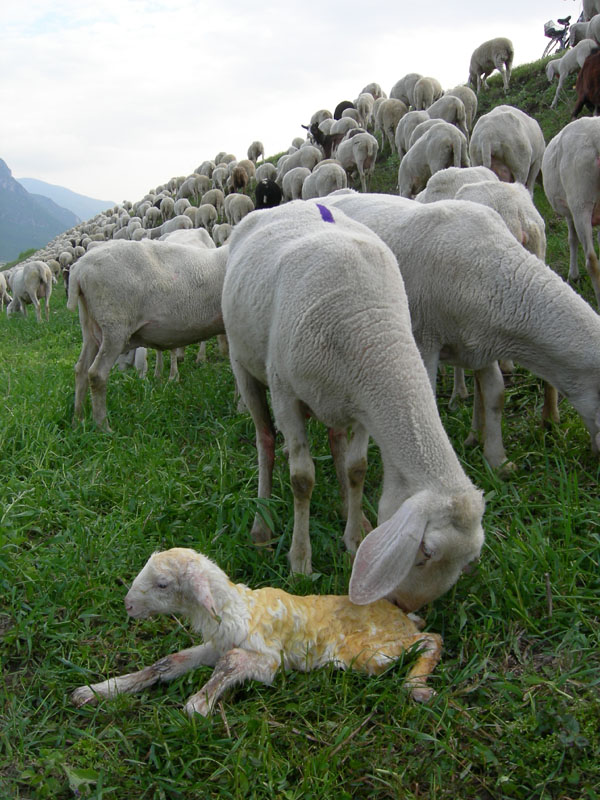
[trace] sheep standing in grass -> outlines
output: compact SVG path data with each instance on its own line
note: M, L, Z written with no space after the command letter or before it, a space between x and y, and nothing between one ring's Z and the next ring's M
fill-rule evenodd
M439 171L432 175L428 181L425 189L417 195L415 199L424 204L446 199L453 199L460 188L464 185L487 181L494 181L499 182L497 175L485 166L460 168L450 167Z
M469 87L465 85L459 85L446 92L447 95L458 97L462 101L465 108L466 116L466 123L469 133L471 133L477 112L478 103L477 94Z
M280 667L306 672L331 664L340 669L352 669L372 675L381 673L408 649L417 645L419 654L404 683L415 701L427 701L433 694L426 681L440 658L442 642L440 635L421 632L412 618L385 599L362 607L351 603L347 596L297 596L269 586L254 590L242 584L234 584L218 566L204 555L188 548L173 548L152 555L133 583L125 598L125 607L129 616L138 619L157 614L175 614L188 618L194 632L202 634L203 644L168 656L138 672L109 679L101 683L81 686L72 693L72 702L78 706L95 702L100 698L141 691L157 683L172 680L200 666L213 666L214 670L208 682L185 703L185 710L191 717L195 712L207 717L212 712L218 699L230 687L252 679L271 685Z
M413 91L414 106L416 110L427 110L435 101L441 97L442 93L442 87L438 80L434 78L426 76L422 76L415 83Z
M473 51L470 62L469 71L469 84L475 88L478 95L482 85L487 88L487 77L496 69L501 73L505 93L508 90L514 53L513 43L509 39L502 37L497 37L483 43Z
M409 143L412 133L417 126L430 118L427 111L410 111L404 115L398 123L395 133L395 141L396 151L401 161L409 148Z
M558 75L558 85L551 106L554 109L557 105L560 92L567 77L578 68L582 67L585 60L590 54L598 49L599 45L594 39L584 39L578 43L575 47L567 51L562 57L549 61L546 67L546 73L547 77L550 82Z
M401 101L393 98L389 98L382 101L377 111L375 128L381 130L382 136L382 142L388 141L391 153L395 152L395 134L398 124L402 118L408 111L408 107Z
M337 149L336 158L349 176L356 171L359 175L362 191L366 193L368 184L375 168L378 149L378 143L376 138L367 132L359 129L350 131L346 138L341 141Z
M10 276L10 287L13 294L12 300L7 307L7 314L11 314L20 310L25 317L27 313L26 305L33 304L38 323L42 321L40 304L39 299L45 298L45 311L46 321L49 321L49 303L52 292L52 284L55 280L50 269L44 261L35 261L27 262L22 266L18 266Z
M324 163L320 162L312 173L306 177L302 185L302 199L306 200L325 196L334 191L342 189L347 187L347 178L345 170L339 164L333 163Z
M78 261L71 271L67 308L73 312L78 308L83 340L82 349L76 365L74 422L82 418L84 400L89 386L91 391L93 418L98 427L108 430L106 403L106 390L109 373L119 355L134 347L148 347L171 350L224 333L221 309L221 293L227 256L227 246L215 249L147 240L142 242L120 241L110 243L90 251Z
M309 412L329 427L333 458L346 496L347 522L343 541L351 552L357 551L350 584L350 600L364 604L389 595L405 610L413 610L443 593L456 581L463 566L478 555L483 540L481 496L465 475L443 429L430 385L411 333L410 319L397 262L388 248L368 229L325 205L308 200L292 203L247 217L232 234L223 295L223 314L229 341L231 361L239 391L255 423L259 468L259 497L271 496L275 433L265 393L269 387L276 424L286 441L294 503L294 524L290 561L293 572L311 572L309 525L310 499L314 483L314 465L309 452L304 420ZM379 505L379 526L361 542L362 492L366 471L369 433L380 447L384 469L383 491ZM270 529L258 514L251 533L255 541L264 542L270 537ZM353 438L347 443L345 432L351 426Z
M449 167L466 167L470 166L468 154L467 141L464 135L452 124L439 120L411 146L401 161L398 174L398 181L399 193L404 197L413 197L424 189L430 177L439 170Z
M248 214L256 208L251 198L243 194L232 194L226 196L224 203L225 216L228 223L233 226L237 224Z
M446 94L440 97L427 108L427 112L431 119L440 119L455 125L462 134L468 139L469 135L469 130L467 125L466 110L463 101L459 98L453 95Z
M551 140L546 149L542 164L544 191L554 211L567 221L570 256L569 279L575 281L579 279L579 270L577 260L579 242L583 247L588 271L597 302L600 307L600 268L594 247L593 226L600 224L600 119L585 116L568 124Z
M303 167L296 167L287 172L283 177L282 184L283 198L284 202L300 199L302 196L302 188L304 181L311 173L310 169Z
M247 153L248 159L255 163L255 165L258 160L260 156L264 163L264 144L260 141L257 140L252 142L248 149Z
M389 97L392 98L398 99L405 103L408 108L415 108L414 93L414 87L418 80L423 76L418 73L408 73L395 83L390 92Z
M578 411L591 437L592 450L597 453L600 446L600 318L583 299L547 266L517 243L500 216L489 207L452 199L424 205L388 195L350 193L330 196L326 202L367 225L388 244L397 257L409 302L413 331L434 388L439 360L474 370L483 407L474 411L474 428L466 443L473 445L482 434L485 459L495 468L506 462L501 429L504 383L496 361L511 358L558 389Z
M541 167L545 146L544 136L537 121L519 109L508 105L499 105L486 114L480 117L473 130L469 147L471 162L474 166L481 165L493 170L501 180L508 182L516 181L524 184L533 197L534 184Z
M4 273L0 270L0 312L4 311L4 303L11 303L11 298L7 291L7 284L6 279Z

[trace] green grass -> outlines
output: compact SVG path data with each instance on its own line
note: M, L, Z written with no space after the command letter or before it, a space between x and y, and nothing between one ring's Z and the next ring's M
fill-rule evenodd
M507 389L504 430L507 451L519 469L504 482L486 466L479 449L463 449L470 422L470 402L450 413L451 374L440 380L439 405L444 423L469 476L486 494L486 541L479 567L425 610L428 628L444 636L444 654L432 680L438 695L427 705L415 705L403 690L404 664L376 678L327 669L307 674L279 674L272 688L251 682L228 695L213 718L188 720L180 708L210 672L207 668L139 695L118 697L95 708L74 709L68 695L78 685L135 669L194 641L188 631L174 620L128 621L122 604L126 588L152 551L176 545L196 547L214 558L234 579L254 586L275 585L298 593L346 591L351 565L343 550L336 483L323 429L311 421L310 436L317 469L311 523L315 576L292 579L286 561L292 522L292 500L282 442L278 444L273 500L268 504L275 526L272 550L255 550L248 537L256 502L257 473L253 426L247 415L236 412L230 368L210 343L208 364L196 367L190 347L177 385L114 370L107 389L112 436L97 432L87 409L85 424L72 429L73 369L81 345L77 316L67 312L62 285L53 294L50 323L38 325L33 316L0 317L0 658L0 800L16 798L261 798L544 799L600 797L599 628L599 566L598 461L590 454L588 433L572 408L562 400L560 425L546 432L540 427L541 382L519 369ZM547 222L549 264L565 276L569 258L564 223L552 214L539 187L535 199ZM366 492L367 513L374 517L382 476L377 449L372 445ZM390 191L398 166L388 159L378 167L375 190ZM531 92L516 79L516 92L549 104L531 69ZM589 282L583 277L579 289L591 301Z

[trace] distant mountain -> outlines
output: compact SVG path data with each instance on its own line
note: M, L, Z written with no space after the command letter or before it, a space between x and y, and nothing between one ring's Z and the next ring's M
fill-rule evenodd
M31 194L18 182L12 176L11 171L4 161L0 158L0 262L13 260L23 251L32 248L41 248L56 236L72 227L81 221L74 213L59 206L47 197Z
M116 204L111 200L103 201L82 195L63 187L32 178L18 178L18 182L30 193L47 197L60 206L71 211L84 221L90 219L100 212L104 211Z

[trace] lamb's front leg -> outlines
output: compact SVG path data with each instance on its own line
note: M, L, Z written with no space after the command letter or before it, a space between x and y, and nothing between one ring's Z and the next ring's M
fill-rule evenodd
M185 705L185 710L191 717L195 712L207 717L211 713L219 697L230 687L249 679L254 679L266 684L271 684L280 664L279 660L261 653L245 650L241 648L234 648L221 657L216 664L212 675L208 682L196 693L190 697Z
M212 646L204 644L195 647L183 650L165 657L151 665L137 672L115 677L102 682L78 687L71 695L72 702L78 706L90 703L95 703L99 697L109 698L118 694L139 692L159 682L166 682L174 679L199 666L215 666L220 655Z

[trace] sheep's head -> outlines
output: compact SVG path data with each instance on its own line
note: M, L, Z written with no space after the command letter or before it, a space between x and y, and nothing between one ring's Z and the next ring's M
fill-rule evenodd
M481 522L484 506L481 494L476 489L466 490L449 497L440 496L432 491L424 490L408 498L390 518L368 534L359 547L354 562L350 583L349 595L352 602L363 605L384 597L394 602L406 611L414 611L447 591L456 581L467 565L479 557L484 538Z
M158 614L172 614L195 615L199 605L213 615L215 606L210 587L210 572L220 570L213 562L193 550L184 548L173 548L169 550L153 554L135 579L125 598L125 607L128 614L135 618L143 618Z

